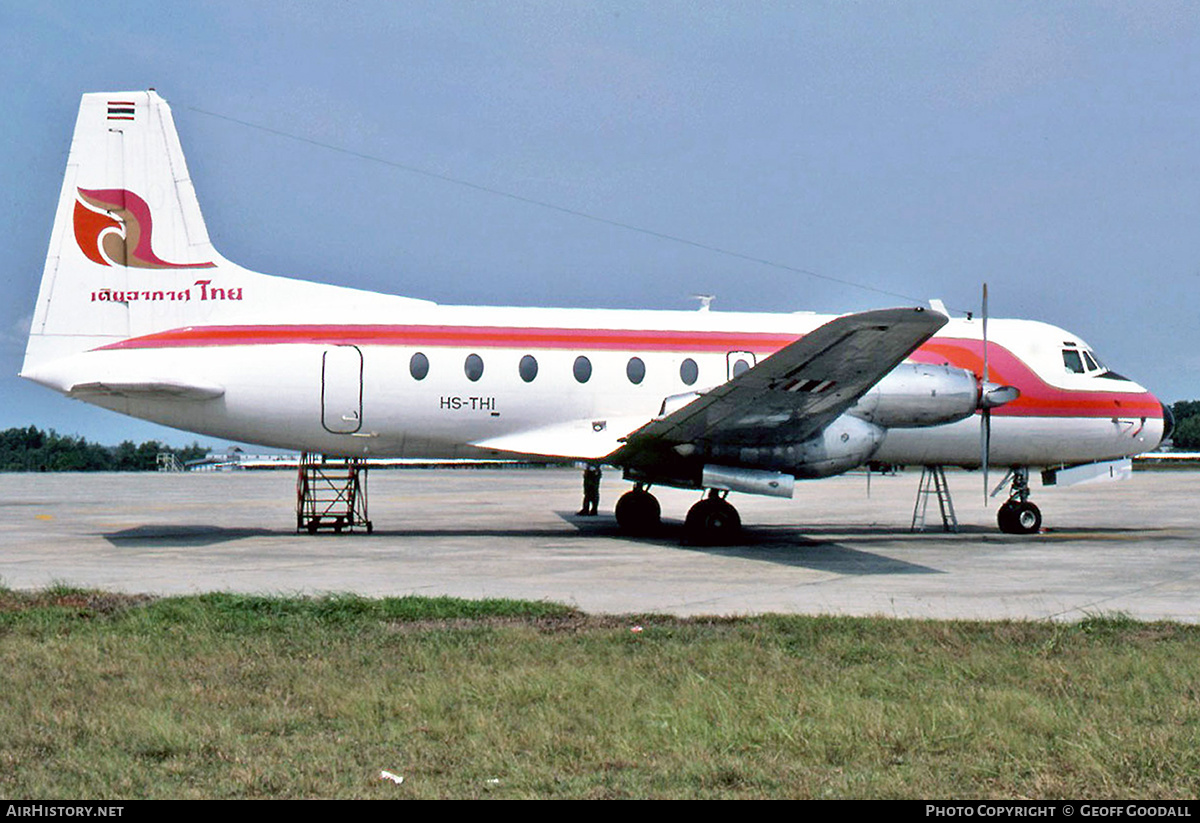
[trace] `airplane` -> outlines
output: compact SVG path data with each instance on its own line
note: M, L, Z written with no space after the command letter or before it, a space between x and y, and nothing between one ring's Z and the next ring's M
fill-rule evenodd
M155 91L83 94L20 376L65 395L131 416L210 436L331 456L566 460L619 467L633 486L615 505L616 521L629 534L651 533L662 521L654 486L696 489L702 497L687 513L684 533L700 542L726 542L737 536L741 518L727 498L730 492L793 497L796 480L834 476L876 461L896 465L983 467L1006 468L1013 482L997 517L1002 532L1037 533L1043 516L1030 497L1029 473L1121 459L1155 448L1171 431L1170 411L1145 388L1106 367L1081 337L1043 322L987 318L985 286L983 316L951 317L934 306L890 308L843 315L682 311L455 306L252 272L220 256L209 239L169 107Z

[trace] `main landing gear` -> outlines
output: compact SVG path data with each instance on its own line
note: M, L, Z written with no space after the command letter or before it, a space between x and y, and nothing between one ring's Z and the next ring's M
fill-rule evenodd
M718 545L733 542L741 530L740 516L734 506L725 499L729 492L711 489L707 496L692 506L687 515L684 526L685 541L692 544L705 545ZM639 484L619 499L615 508L615 516L622 531L628 534L642 536L656 533L661 528L661 506L644 484Z
M707 497L694 504L690 509L685 520L685 538L689 543L704 545L721 545L733 542L741 528L740 516L734 506L725 499L728 493L710 489Z
M1002 532L1010 534L1033 534L1041 530L1042 516L1039 508L1027 499L1030 495L1028 468L1019 467L1012 470L1012 485L1008 501L1000 507L997 518L999 527Z
M622 531L632 535L646 535L654 533L661 525L661 507L656 498L649 492L644 484L638 483L634 489L624 494L618 501L615 508L615 516Z

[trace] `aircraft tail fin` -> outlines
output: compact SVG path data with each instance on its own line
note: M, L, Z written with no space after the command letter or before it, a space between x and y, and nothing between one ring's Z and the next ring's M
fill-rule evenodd
M222 304L241 300L241 288L226 288L221 276L245 272L220 256L210 243L168 104L155 91L91 93L82 97L27 346L23 374L47 361L134 336L224 316L231 309Z

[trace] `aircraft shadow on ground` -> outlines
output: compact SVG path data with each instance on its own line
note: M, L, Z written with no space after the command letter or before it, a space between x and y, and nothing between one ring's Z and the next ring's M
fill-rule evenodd
M914 574L944 574L945 572L934 568L844 546L834 542L816 542L799 539L789 544L773 541L735 546L702 546L680 545L681 549L717 556L734 557L850 576Z
M143 525L101 535L115 547L170 547L209 546L252 537L276 536L282 533L262 528L227 528L209 525L166 525Z
M449 528L376 530L369 536L364 529L340 534L324 531L314 535L279 529L225 527L203 524L158 524L137 526L101 535L115 547L136 549L200 547L218 545L255 537L291 538L306 543L333 539L377 541L381 538L477 538L482 537L579 540L581 544L589 539L601 538L721 556L850 575L889 574L936 574L941 572L935 569L840 545L834 540L815 540L799 529L772 527L751 527L744 530L739 544L732 546L697 546L683 544L683 522L666 520L659 534L643 537L631 537L622 533L612 517L583 518L566 511L557 513L574 531L557 528L495 529Z
M568 512L558 512L559 516L577 528L581 535L600 536L632 542L669 547L716 556L732 557L846 575L943 574L941 570L844 546L833 540L812 540L808 532L799 528L744 527L737 545L711 546L692 545L683 541L683 522L664 519L661 531L653 536L633 537L623 534L612 517L580 518ZM894 539L896 531L889 531L890 536Z
M343 540L391 538L414 538L483 537L544 539L585 537L590 535L579 532L566 532L561 529L539 528L445 528L375 529L370 533L361 527L339 533L324 528L314 534L290 529L246 528L229 528L205 524L197 525L156 524L139 526L99 535L114 545L178 547L212 545L257 537L291 538L303 542L339 539ZM614 522L613 527L614 536L620 536Z
M100 535L115 547L131 549L205 547L258 537L289 538L305 542L326 539L431 538L478 537L585 540L599 538L848 575L943 574L941 570L864 550L860 544L886 543L894 548L897 540L907 540L910 547L929 546L931 541L952 550L960 537L962 551L970 551L982 543L1022 546L1034 541L1072 542L1136 539L1144 543L1185 540L1191 530L1167 527L1155 529L1090 527L1047 531L1037 536L1002 535L991 527L965 525L956 535L933 529L917 534L902 525L847 527L827 524L751 525L744 528L736 545L716 546L688 545L683 539L683 524L679 520L664 520L662 530L654 535L634 537L622 533L611 514L588 519L567 511L555 512L569 528L444 528L375 530L372 536L361 529L344 535L323 531L314 536L283 529L224 527L207 524L162 524L142 525ZM861 546L853 549L841 543L848 538Z

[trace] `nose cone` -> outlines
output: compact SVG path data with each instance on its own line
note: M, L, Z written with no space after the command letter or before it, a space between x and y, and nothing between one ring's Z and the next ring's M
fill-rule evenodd
M1175 426L1175 419L1170 407L1165 404L1160 402L1163 414L1163 432L1160 441L1160 445L1171 437Z

